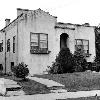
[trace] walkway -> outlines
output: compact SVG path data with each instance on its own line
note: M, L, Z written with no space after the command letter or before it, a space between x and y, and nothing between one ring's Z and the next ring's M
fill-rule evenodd
M74 92L60 93L56 93L44 94L30 95L15 96L7 97L0 97L0 100L52 100L61 99L74 98L84 97L95 96L97 94L99 97L100 95L100 90L94 90L90 91L84 91Z
M65 86L61 84L52 80L42 78L34 77L29 77L28 75L27 79L28 78L35 81L45 85L48 87L59 86L59 87L63 87Z

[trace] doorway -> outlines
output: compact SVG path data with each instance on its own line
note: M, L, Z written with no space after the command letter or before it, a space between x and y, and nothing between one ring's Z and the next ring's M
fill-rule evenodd
M68 47L68 42L67 44L68 40L67 42L69 36L68 35L67 33L62 33L60 36L60 50L63 48Z

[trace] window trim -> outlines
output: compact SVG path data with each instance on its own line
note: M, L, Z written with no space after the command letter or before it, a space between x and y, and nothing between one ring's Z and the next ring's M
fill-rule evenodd
M10 39L7 39L7 52L10 52ZM9 42L9 50L8 47L8 40Z
M3 52L3 39L2 42L0 43L1 49L0 47L0 52Z
M87 46L88 46L88 48L87 53L85 53L87 57L92 54L89 54L89 44L89 40L85 39L75 39L75 49L76 51L77 41L78 40L80 40L82 42L82 46L84 46L83 41L88 41L88 45L84 45ZM83 50L84 50L84 49L83 48Z
M15 37L17 36L13 36L13 53L15 53Z
M47 54L51 52L49 51L48 50L48 34L44 33L38 33L30 32L30 53L33 54ZM31 50L31 35L33 34L37 34L38 36L38 50L37 51L35 50ZM45 34L47 37L47 41L46 39L47 43L47 48L40 48L40 34ZM46 49L45 51L43 50L41 52L41 49Z

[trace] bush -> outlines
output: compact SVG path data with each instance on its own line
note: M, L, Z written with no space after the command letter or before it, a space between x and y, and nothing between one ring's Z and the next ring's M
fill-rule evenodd
M85 58L85 55L83 51L75 51L74 55L74 59L75 63L74 70L76 72L81 72L87 70L87 62Z
M19 64L13 67L12 70L14 74L17 78L21 78L25 79L26 75L27 77L29 73L29 69L26 67L29 66L23 63L19 63Z
M69 48L65 48L61 49L61 50L58 55L59 56L56 56L55 62L53 62L52 66L49 66L50 71L49 69L48 73L57 74L67 73L78 72L82 72L86 70L87 70L87 62L85 58L86 58L84 52L82 51L75 51L73 56L72 52L71 54Z
M58 74L66 73L69 72L73 72L73 68L74 64L73 54L71 53L70 52L69 48L62 48L58 55L58 57L57 55L54 63L53 61L52 67L48 67L50 68L49 73Z

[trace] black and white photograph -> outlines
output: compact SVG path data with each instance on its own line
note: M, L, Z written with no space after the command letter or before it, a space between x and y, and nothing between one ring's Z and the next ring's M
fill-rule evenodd
M0 5L0 100L100 100L100 0L1 0Z

